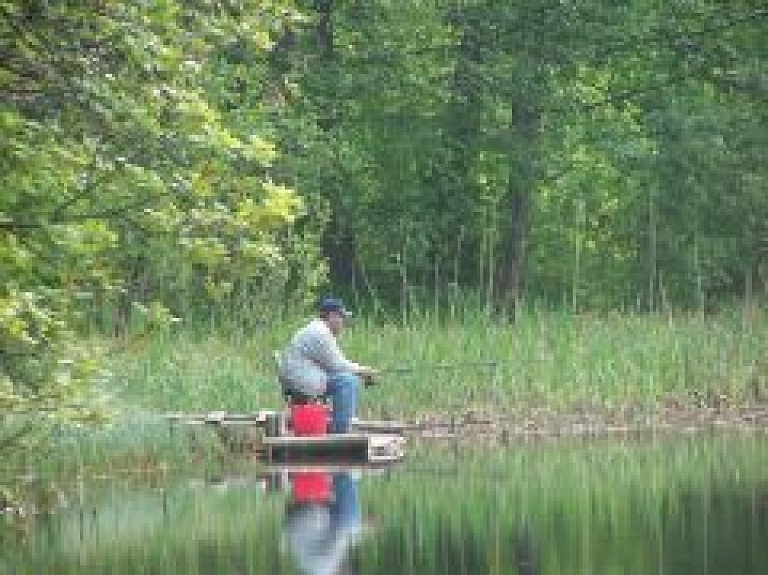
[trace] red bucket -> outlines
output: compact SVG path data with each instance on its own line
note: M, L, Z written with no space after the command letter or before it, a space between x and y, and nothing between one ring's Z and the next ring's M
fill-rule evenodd
M291 405L291 422L294 434L298 436L317 436L326 435L328 431L329 414L329 410L327 406L322 404Z
M332 478L329 473L321 472L301 472L293 474L292 478L293 496L293 500L298 503L319 502L326 502L331 499L332 489Z

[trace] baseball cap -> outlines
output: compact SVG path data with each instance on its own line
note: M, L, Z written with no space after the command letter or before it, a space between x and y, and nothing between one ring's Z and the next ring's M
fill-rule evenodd
M352 316L351 311L347 310L342 300L334 297L326 297L321 300L319 304L319 311L323 313L333 312L337 312L344 317L348 317Z

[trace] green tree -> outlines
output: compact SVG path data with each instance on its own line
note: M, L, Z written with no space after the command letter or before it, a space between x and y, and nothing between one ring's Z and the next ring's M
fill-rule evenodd
M0 413L7 428L22 427L41 410L69 419L93 415L83 397L89 392L97 365L94 354L76 335L83 300L120 300L127 310L133 300L143 301L147 323L166 323L181 305L180 293L212 302L240 286L254 298L260 287L285 288L296 273L321 274L322 267L303 237L293 232L295 222L305 211L304 202L273 169L278 159L265 122L260 121L261 101L233 102L233 84L247 72L241 64L230 64L221 55L235 47L255 56L263 68L275 34L286 24L301 17L285 3L251 0L210 3L166 0L148 3L112 2L0 2L0 23L0 135L0 402Z
M320 162L322 174L304 182L337 209L332 229L343 229L347 247L326 243L326 254L339 256L348 266L332 266L334 280L350 287L371 286L397 302L421 286L437 288L448 279L487 294L487 300L508 306L522 296L582 306L659 305L700 305L747 291L765 268L765 174L759 158L764 140L765 9L753 3L689 2L617 4L597 1L569 3L543 1L526 3L472 2L448 7L419 2L395 6L384 2L312 4L333 17L323 31L334 50L313 57L301 42L294 44L293 63L310 62L297 77L300 106L321 126L328 160Z

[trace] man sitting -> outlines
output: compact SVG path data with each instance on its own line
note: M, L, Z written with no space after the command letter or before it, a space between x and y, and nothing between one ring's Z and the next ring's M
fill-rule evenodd
M348 433L351 419L355 416L357 410L359 386L361 378L367 383L371 381L376 372L373 368L347 360L341 350L336 339L342 331L346 318L350 315L341 300L334 298L326 298L319 303L319 315L295 333L286 349L281 354L278 370L279 380L286 391L312 397L318 397L326 394L331 397L333 407L331 433Z

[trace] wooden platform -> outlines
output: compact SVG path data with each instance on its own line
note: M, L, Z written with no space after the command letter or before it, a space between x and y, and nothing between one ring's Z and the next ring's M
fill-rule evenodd
M250 413L232 413L221 411L202 413L170 413L163 416L171 425L198 426L208 426L213 428L222 441L237 451L261 453L268 462L280 462L284 463L328 461L343 464L384 464L397 461L404 457L405 438L401 434L411 426L398 421L368 421L353 419L351 423L351 433L319 436L295 436L286 426L283 412L272 410L264 410ZM279 416L279 425L270 432L270 420L274 423L275 416ZM249 449L234 448L247 444ZM243 441L243 435L251 437Z
M269 417L277 412L274 410L262 410L257 412L247 413L234 413L219 411L203 413L168 413L163 416L170 424L197 425L244 426L265 427ZM355 433L369 433L396 434L413 429L418 429L419 426L397 421L363 420L354 417L349 424Z
M373 463L385 463L397 461L404 457L404 445L405 441L402 436L393 434L375 434L349 433L320 436L294 436L264 437L263 443L268 461L289 461L299 459L316 459L320 458L331 459L335 461L353 461Z
M162 416L171 423L175 423L187 425L203 425L207 424L224 425L241 425L264 426L269 415L275 411L263 410L258 412L246 413L233 413L220 411L216 411L203 413L167 413Z

